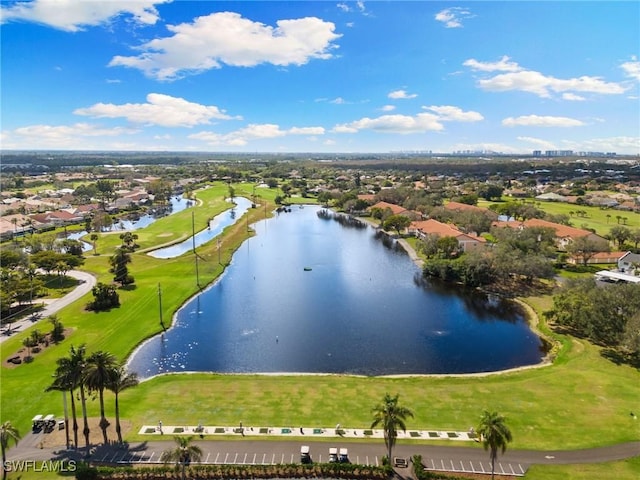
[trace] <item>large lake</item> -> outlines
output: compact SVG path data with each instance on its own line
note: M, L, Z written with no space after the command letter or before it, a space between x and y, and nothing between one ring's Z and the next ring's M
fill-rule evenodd
M341 373L373 375L487 372L539 363L544 355L542 342L529 328L521 313L509 302L452 286L436 286L420 281L420 270L395 242L383 241L373 227L359 228L346 227L334 220L321 219L317 215L318 207L293 207L291 211L254 225L257 235L244 243L235 254L224 275L212 286L185 304L176 315L174 326L165 333L146 341L131 357L129 366L143 378L164 372L202 371L243 373L256 372Z

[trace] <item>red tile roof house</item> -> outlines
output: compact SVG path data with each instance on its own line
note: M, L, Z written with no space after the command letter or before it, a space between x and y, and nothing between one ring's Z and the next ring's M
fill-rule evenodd
M82 216L70 213L66 211L60 210L55 211L47 212L46 213L33 215L32 218L42 223L50 223L56 225L62 225L80 222L84 219Z
M416 221L412 222L409 228L409 233L414 233L418 238L423 238L429 235L436 235L439 237L454 237L465 252L485 244L487 242L484 238L464 233L456 228L452 225L440 222L433 219L422 221Z
M381 201L369 207L369 211L374 208L379 208L383 210L390 209L392 214L396 215L403 214L407 214L409 211L403 207L398 205L382 201Z
M515 221L507 221L509 222L499 221L493 222L492 225L498 227L507 227L521 229L529 227L534 227L551 228L555 231L556 237L556 244L558 248L563 249L575 239L585 236L592 240L602 242L608 242L605 238L598 235L590 231L576 228L539 219L528 219L523 222Z
M628 252L622 252L618 251L616 252L599 252L595 253L592 257L587 260L587 264L617 264L621 257L623 257ZM578 258L573 256L567 259L567 262L571 264L582 264L583 262L582 258Z
M479 212L483 213L489 211L487 208L480 207L476 206L453 201L451 201L444 205L445 209L453 211L472 211Z

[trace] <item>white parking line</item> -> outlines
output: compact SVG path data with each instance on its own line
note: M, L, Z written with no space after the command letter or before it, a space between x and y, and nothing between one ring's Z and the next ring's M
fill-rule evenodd
M254 453L254 455L252 463L253 464L254 464L255 466L256 462L257 453Z
M232 463L235 464L237 463L238 453L236 452L234 459Z
M228 463L227 461L229 454L228 452L225 456L225 458L223 462L224 464Z
M151 454L148 460L147 461L148 463L152 463L151 462L156 452L154 451L155 452L151 452Z

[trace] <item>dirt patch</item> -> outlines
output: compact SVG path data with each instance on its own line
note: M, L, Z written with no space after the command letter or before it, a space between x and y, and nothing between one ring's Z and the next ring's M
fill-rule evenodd
M66 445L66 438L64 429L60 430L56 429L53 432L42 435L42 448L48 448L60 447ZM103 443L102 431L99 425L100 417L89 417L88 422L90 433L89 439L91 444L96 445ZM110 442L117 441L117 435L115 429L115 418L106 418L111 422L107 429L107 437ZM83 420L81 416L77 419L78 425L78 442L80 447L84 446L85 442L83 432ZM120 422L123 439L128 434L131 429L131 421L121 419ZM73 444L73 421L69 417L69 433L71 444Z
M25 347L20 348L18 351L8 356L3 362L4 366L11 369L19 366L25 363L34 362L37 358L37 356L50 346L55 345L50 338L50 334L45 334L45 340L34 347L29 348ZM64 328L64 337L65 339L69 337L74 330L71 328Z

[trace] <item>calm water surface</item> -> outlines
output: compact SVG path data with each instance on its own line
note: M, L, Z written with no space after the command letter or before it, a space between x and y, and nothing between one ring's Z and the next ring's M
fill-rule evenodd
M382 242L371 227L360 229L345 227L335 221L317 218L317 207L293 207L292 211L254 225L257 235L244 243L234 256L232 263L218 282L186 304L178 313L171 329L143 344L130 359L129 366L144 378L160 373L185 371L346 373L370 375L446 373L463 373L491 371L539 363L543 355L541 340L530 331L520 312L507 302L457 288L427 285L420 281L420 271L403 251L392 242Z

